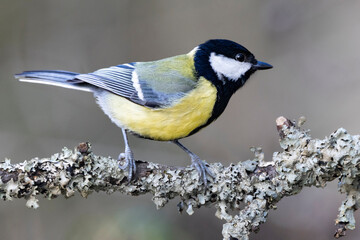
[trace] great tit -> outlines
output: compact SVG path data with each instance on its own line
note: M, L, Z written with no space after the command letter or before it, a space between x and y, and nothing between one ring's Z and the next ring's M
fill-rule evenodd
M192 163L199 173L199 177L206 186L208 176L214 177L204 161L180 143L179 139L187 137L197 132L208 125L220 116L226 107L231 97L247 80L255 71L273 68L270 64L256 60L254 55L244 47L230 40L218 39L213 39L199 45L186 54L148 62L133 62L101 69L94 72L85 74L56 70L46 70L26 71L14 76L22 81L53 85L72 89L93 92L99 106L112 121L122 129L125 145L125 154L119 154L120 168L128 170L128 178L130 182L136 171L136 167L133 153L130 148L127 136L128 132L147 139L173 142L186 152L190 156Z

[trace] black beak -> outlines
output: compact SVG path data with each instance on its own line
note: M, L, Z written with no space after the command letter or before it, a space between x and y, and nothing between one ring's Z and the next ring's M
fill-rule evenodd
M257 70L264 70L273 68L273 66L267 63L259 61L257 61L257 63L251 66Z

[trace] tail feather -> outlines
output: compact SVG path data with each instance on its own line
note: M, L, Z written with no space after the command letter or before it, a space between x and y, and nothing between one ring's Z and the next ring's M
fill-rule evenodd
M34 71L24 71L23 73L15 75L16 78L28 78L43 79L57 81L64 81L74 79L75 76L79 74L77 73L72 72L57 70L36 70Z
M79 73L57 70L35 70L33 71L25 71L22 73L15 75L15 78L19 79L20 81L27 82L43 84L58 86L62 87L67 88L85 91L92 92L92 87L88 84L76 78Z

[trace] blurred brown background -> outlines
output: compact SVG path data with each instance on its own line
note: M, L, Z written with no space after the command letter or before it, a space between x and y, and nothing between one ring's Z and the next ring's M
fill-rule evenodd
M251 146L263 146L267 159L271 159L272 153L280 150L274 120L281 115L296 119L303 114L308 120L304 128L311 128L313 137L322 138L341 126L353 134L359 134L360 68L360 1L352 0L345 1L331 0L314 1L278 0L261 1L257 0L181 0L132 1L118 0L97 1L93 0L45 0L1 0L0 17L0 159L10 158L15 162L36 157L47 157L66 146L72 148L82 141L90 141L96 154L115 156L123 149L121 132L98 108L91 94L49 86L20 83L13 78L13 74L32 69L61 69L79 72L90 72L99 68L127 62L153 60L188 52L195 46L211 38L227 38L243 44L253 52L258 59L272 64L274 69L256 73L246 85L232 99L225 113L214 123L196 135L184 140L184 144L209 162L221 161L224 165L253 157L249 150ZM214 216L214 209L199 209L193 216L179 215L176 210L176 200L160 210L156 210L149 196L129 197L118 194L109 195L95 193L84 199L77 197L66 200L61 198L50 201L40 198L40 208L36 210L26 209L24 200L2 203L0 209L1 218L0 223L1 239L56 239L135 239L221 239L222 222ZM278 204L278 210L270 212L269 220L251 239L332 239L337 209L343 198L337 191L335 182L322 189L306 189L298 195L285 199ZM189 159L179 148L168 143L154 142L131 137L130 141L136 158L176 165L189 165ZM360 239L360 229L348 233L347 240Z

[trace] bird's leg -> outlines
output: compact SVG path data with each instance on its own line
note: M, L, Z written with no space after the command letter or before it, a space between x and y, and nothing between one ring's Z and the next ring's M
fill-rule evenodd
M134 156L132 151L130 148L128 141L127 133L125 129L122 128L123 138L124 136L125 149L125 153L120 153L119 158L118 156L119 166L122 170L127 169L128 171L128 176L129 182L132 180L133 176L136 172L136 166ZM122 161L125 160L124 162Z
M201 180L202 178L205 186L206 187L207 185L207 175L214 179L215 177L214 175L208 167L206 162L202 160L195 154L188 149L177 140L174 140L173 143L174 143L186 152L190 157L192 162L192 166L195 167L199 174Z

